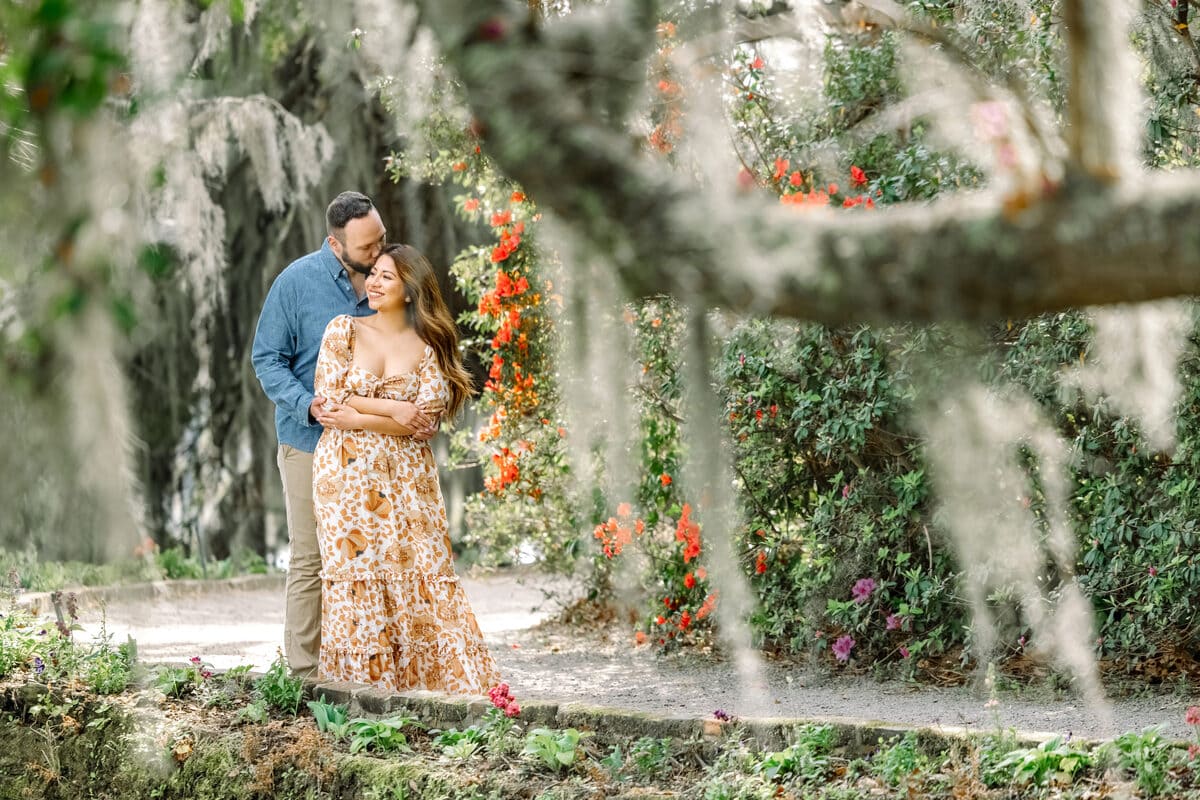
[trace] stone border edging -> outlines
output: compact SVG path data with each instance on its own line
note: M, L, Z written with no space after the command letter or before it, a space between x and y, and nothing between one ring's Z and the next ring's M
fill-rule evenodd
M872 751L882 742L914 732L922 749L944 749L956 742L985 735L990 731L958 726L920 726L848 717L778 718L745 718L729 722L685 716L664 717L642 712L570 701L560 702L531 700L521 703L520 720L529 725L561 729L570 728L631 737L698 739L714 743L739 726L760 750L785 749L793 740L796 727L811 724L833 726L838 744L859 755ZM304 681L305 699L325 698L328 702L348 706L349 716L380 717L402 710L410 711L432 728L459 727L479 722L492 704L483 696L460 697L421 689L397 694L374 686L349 682L325 682L310 678ZM1015 731L1017 747L1034 747L1053 737L1052 733Z
M192 579L164 580L142 583L89 587L65 588L61 591L74 593L80 605L95 606L118 600L135 600L199 594L216 591L283 589L286 578L286 572L246 575L220 579ZM39 615L52 613L51 592L37 592L17 595L16 604Z

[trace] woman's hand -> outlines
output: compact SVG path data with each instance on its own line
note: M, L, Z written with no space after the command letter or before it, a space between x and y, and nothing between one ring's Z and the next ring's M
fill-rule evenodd
M399 424L415 431L424 430L431 426L433 421L429 415L423 411L415 404L409 401L397 401L395 410L391 414L392 418L396 420Z
M339 404L332 401L326 401L323 411L317 421L325 427L340 430L358 430L363 428L362 419L362 414L347 404Z
M424 418L429 421L425 426L414 430L412 437L420 441L429 441L440 431L441 414L431 414L425 411Z

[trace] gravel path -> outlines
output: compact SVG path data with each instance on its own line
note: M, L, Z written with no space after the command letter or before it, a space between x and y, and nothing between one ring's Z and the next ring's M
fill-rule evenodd
M570 700L651 712L667 716L707 716L719 708L742 717L839 717L916 725L953 726L984 730L995 728L992 714L983 707L985 699L969 689L915 688L904 683L832 677L776 663L762 664L757 678L744 682L731 662L694 655L658 656L647 647L634 648L628 631L583 631L542 624L558 607L544 601L544 577L501 573L463 579L486 639L515 695L522 700ZM283 584L276 590L229 590L193 595L109 602L104 610L84 607L80 616L86 630L97 633L103 620L116 642L133 635L142 661L182 661L196 654L220 669L247 662L263 669L275 658L283 627ZM1185 707L1200 700L1176 694L1112 700L1110 705L1111 727L1104 721L1105 711L1086 708L1079 699L1051 697L1049 691L1003 696L997 711L1001 725L1025 731L1070 733L1078 737L1098 738L1165 722L1169 736L1184 739L1193 734L1183 722Z

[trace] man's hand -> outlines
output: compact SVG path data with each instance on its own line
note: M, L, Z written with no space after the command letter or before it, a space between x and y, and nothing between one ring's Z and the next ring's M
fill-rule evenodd
M326 398L317 396L311 402L309 408L309 416L318 423L324 425L321 421L321 417L323 413L324 404L326 403Z
M339 430L355 430L363 428L361 414L350 406L345 404L337 404L332 402L327 404L318 420L324 427Z

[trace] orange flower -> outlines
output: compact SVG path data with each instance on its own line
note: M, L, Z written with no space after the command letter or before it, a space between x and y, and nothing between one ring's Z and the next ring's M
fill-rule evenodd
M452 164L452 171L459 172L467 170L467 165L465 161L460 161Z
M661 474L659 479L663 487L671 485L672 479L670 475L666 473Z
M686 588L690 589L695 587L696 583L696 579L692 572L685 575L684 580L684 584Z
M641 631L637 631L635 635L635 642L637 645L641 645L645 643L646 639L646 634Z
M618 505L617 511L617 515L621 517L626 517L630 516L631 512L631 504L627 502L623 502Z
M794 187L800 187L803 183L803 175L798 171L794 171L796 172L792 172L789 178L789 183Z
M526 197L523 192L519 191L514 191L510 198L512 202L516 203L520 203L525 201Z
M767 570L767 560L765 552L759 551L756 558L755 570L757 574L764 574Z
M506 211L494 213L491 218L491 227L497 227L511 223L512 218L512 212L507 210Z
M787 171L790 163L788 159L781 158L777 158L774 165L773 180L777 182L783 178Z
M480 202L477 198L469 198L463 204L464 211L473 212L479 208Z

